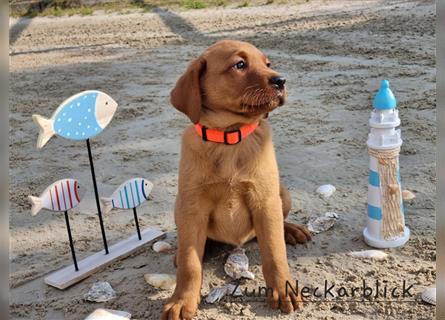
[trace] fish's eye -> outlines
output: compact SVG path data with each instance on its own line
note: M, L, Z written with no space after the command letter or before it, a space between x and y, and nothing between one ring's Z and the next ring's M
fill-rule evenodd
M80 187L78 184L77 188L79 189Z
M108 101L106 101L105 104L108 105Z
M241 70L247 68L247 64L242 60L238 62L232 67L235 69Z

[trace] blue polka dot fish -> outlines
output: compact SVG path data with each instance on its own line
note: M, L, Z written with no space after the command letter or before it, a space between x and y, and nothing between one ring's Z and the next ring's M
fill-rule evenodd
M88 90L77 94L64 101L56 110L53 114L50 119L37 115L32 116L33 120L39 126L40 130L36 148L40 149L50 140L53 135L57 135L72 140L85 140L95 136L103 131L112 119L117 108L118 104L108 95L100 91L92 90Z
M105 197L101 198L102 206L102 211L106 214L114 208L127 209L131 209L137 207L147 200L149 200L149 195L154 185L149 180L142 178L133 178L126 181L119 186L113 193L110 197Z

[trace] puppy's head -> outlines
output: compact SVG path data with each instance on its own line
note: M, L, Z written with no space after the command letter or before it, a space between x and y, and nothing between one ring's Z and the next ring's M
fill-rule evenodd
M171 93L171 102L173 106L188 116L194 124L199 122L201 116L208 111L216 115L220 111L228 112L239 117L248 118L256 118L265 114L280 106L285 102L286 94L285 79L271 69L270 62L266 56L254 46L248 43L239 41L224 40L216 43L210 47L198 58L192 61L185 73L180 77Z

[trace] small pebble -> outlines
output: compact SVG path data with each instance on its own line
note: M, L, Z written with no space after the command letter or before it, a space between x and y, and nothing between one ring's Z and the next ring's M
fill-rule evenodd
M404 201L409 201L415 198L416 197L414 193L408 190L403 190L402 193L402 197Z
M172 246L167 242L163 241L159 241L155 243L154 243L152 247L155 252L166 252L170 250L171 250Z
M158 288L162 289L169 290L174 288L176 284L176 279L175 275L167 274L145 274L144 277L146 282L152 286Z
M325 198L329 198L336 190L336 189L333 185L329 184L325 185L322 185L316 189L316 192Z
M114 310L106 309L96 309L95 311L88 316L85 320L127 320L131 319L131 314L127 312L123 311Z

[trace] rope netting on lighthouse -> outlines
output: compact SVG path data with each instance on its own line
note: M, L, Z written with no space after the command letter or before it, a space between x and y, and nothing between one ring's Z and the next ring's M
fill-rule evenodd
M398 168L398 157L400 148L397 148L389 150L379 150L368 148L369 154L378 160L378 172L380 179L380 186L382 209L382 220L381 231L384 238L388 240L390 239L404 234L404 222L401 207L401 187L397 176Z

